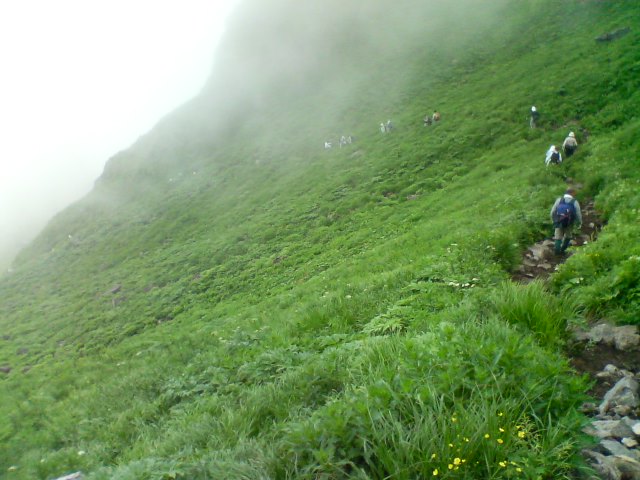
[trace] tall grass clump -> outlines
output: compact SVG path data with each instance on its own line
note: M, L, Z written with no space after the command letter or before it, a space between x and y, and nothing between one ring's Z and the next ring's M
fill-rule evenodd
M568 478L582 463L574 454L581 440L568 433L580 428L581 420L575 409L585 385L581 379L567 377L568 366L542 349L535 350L529 336L518 332L497 318L481 322L472 318L459 324L436 325L431 331L413 338L391 337L370 339L358 343L357 351L348 349L352 367L352 385L309 416L284 426L277 445L278 461L274 467L278 477L306 479L329 478L408 479L425 478ZM471 340L477 348L470 350L465 347Z
M542 345L557 345L563 342L568 322L576 316L576 303L569 297L560 298L547 291L541 281L534 281L525 285L508 282L504 283L492 293L491 302L499 316L510 324L523 327L533 333Z

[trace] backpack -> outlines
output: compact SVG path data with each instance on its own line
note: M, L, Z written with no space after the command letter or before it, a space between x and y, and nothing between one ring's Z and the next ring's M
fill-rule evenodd
M574 200L567 201L562 197L557 207L555 216L557 225L565 228L572 224L575 219L576 215Z
M551 155L550 159L550 163L559 164L560 162L560 157L559 152L553 152Z

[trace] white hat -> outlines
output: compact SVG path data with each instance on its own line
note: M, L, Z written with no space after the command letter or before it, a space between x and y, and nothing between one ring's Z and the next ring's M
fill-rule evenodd
M535 112L536 111L536 107L534 106L532 106L531 109L532 112Z
M574 132L570 132L569 135L569 137L575 137L575 136Z

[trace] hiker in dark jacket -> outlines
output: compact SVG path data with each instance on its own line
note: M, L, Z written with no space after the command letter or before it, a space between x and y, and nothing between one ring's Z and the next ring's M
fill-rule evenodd
M575 138L574 132L570 132L564 141L562 147L564 151L567 158L573 155L573 154L577 148L578 144Z
M531 107L530 120L530 128L535 128L539 117L539 113L534 105Z
M581 209L578 201L574 198L575 194L575 190L569 187L564 195L558 198L551 209L550 216L554 226L554 250L556 254L560 254L564 253L570 244L574 227L578 229L581 227L582 221Z

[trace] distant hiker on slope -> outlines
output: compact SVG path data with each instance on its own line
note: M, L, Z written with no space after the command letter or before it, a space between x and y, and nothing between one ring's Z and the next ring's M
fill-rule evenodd
M385 124L381 122L380 125L380 129L381 133L386 133L387 130L386 129Z
M427 114L427 116L426 114L423 120L425 128L426 126L430 126L432 124L432 120L431 116Z
M562 157L560 153L555 145L551 145L549 149L547 150L545 158L545 165L548 166L551 164L558 164L562 163Z
M572 156L577 148L578 144L575 138L574 132L570 132L567 137L564 141L562 147L565 153L567 158Z
M325 141L324 144L324 148L327 149L331 149L332 147L332 146L331 142Z
M531 107L530 120L530 128L536 128L537 122L539 117L539 113L534 105Z
M392 123L390 119L387 122L385 127L387 132L389 132L394 128Z
M435 123L439 121L440 121L441 117L440 113L438 111L434 111L433 115L432 116L432 121Z
M565 194L556 200L551 210L550 215L554 228L554 252L559 255L565 252L569 246L572 236L572 231L574 226L579 229L582 223L581 209L578 201L574 198L575 190L571 188L566 190Z

